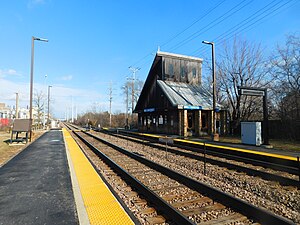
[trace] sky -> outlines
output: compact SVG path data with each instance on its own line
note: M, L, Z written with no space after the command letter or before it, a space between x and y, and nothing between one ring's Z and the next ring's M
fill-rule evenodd
M47 95L47 87L51 84L50 99L51 111L56 118L65 118L67 111L70 116L70 110L73 102L74 112L76 107L79 115L91 110L102 111L109 111L110 86L112 91L112 113L125 112L125 100L122 88L126 82L127 78L132 76L129 66L141 69L135 74L137 79L145 81L157 50L193 56L202 58L206 61L210 60L210 46L200 43L204 40L215 42L216 57L223 57L217 53L224 41L230 41L236 36L262 46L266 58L272 54L278 45L283 45L288 34L300 34L300 0L294 0L217 0L213 1L193 0L117 0L113 1L93 0L0 0L0 101L11 106L15 105L16 92L19 92L19 105L26 108L29 104L30 73L31 57L31 36L48 39L48 42L34 41L34 93L42 93Z

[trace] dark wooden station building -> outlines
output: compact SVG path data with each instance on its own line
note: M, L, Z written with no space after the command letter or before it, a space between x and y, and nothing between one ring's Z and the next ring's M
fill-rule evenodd
M183 136L199 136L212 133L212 94L202 86L201 80L202 68L202 59L188 56L158 51L155 57L135 108L134 113L138 113L138 130L144 132L169 134ZM222 135L226 130L226 110L221 105L217 104L216 122L217 130Z

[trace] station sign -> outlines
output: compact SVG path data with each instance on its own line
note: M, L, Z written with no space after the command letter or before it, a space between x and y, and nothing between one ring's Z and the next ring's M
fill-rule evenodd
M155 108L148 108L143 110L145 111L143 112L154 112L155 110Z
M242 95L258 96L265 96L265 91L261 90L253 89L242 88L239 90L239 94Z
M200 106L185 106L182 108L186 109L191 110L200 110L203 108Z

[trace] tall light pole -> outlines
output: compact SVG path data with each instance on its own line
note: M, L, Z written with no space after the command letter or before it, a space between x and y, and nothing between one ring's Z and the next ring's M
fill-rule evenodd
M53 86L48 86L48 115L47 122L49 120L50 122L50 88Z
M216 111L215 113L216 107L216 83L215 66L215 53L214 42L202 41L203 44L207 44L212 46L212 70L213 88L213 111L212 118L213 116L212 133L212 140L215 141L219 141L219 138L217 133L216 132Z
M44 102L43 106L44 104L43 109L43 129L45 129L45 122L46 124L45 119L45 107L46 109L45 104L46 106L45 101L45 97L47 96L44 96ZM44 78L44 91L46 89L46 85L47 73Z
M33 79L34 61L34 42L35 40L39 41L48 42L48 40L47 39L39 38L32 36L31 51L31 65L30 82L30 107L29 111L30 127L30 140L31 142L32 132L32 121L33 117L32 112L32 108L33 90Z

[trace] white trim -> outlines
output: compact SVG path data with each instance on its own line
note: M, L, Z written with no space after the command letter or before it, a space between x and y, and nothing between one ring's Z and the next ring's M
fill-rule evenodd
M184 59L197 61L202 62L203 60L204 59L190 56L183 55L172 53L157 51L157 56L168 56L176 58L182 58Z

